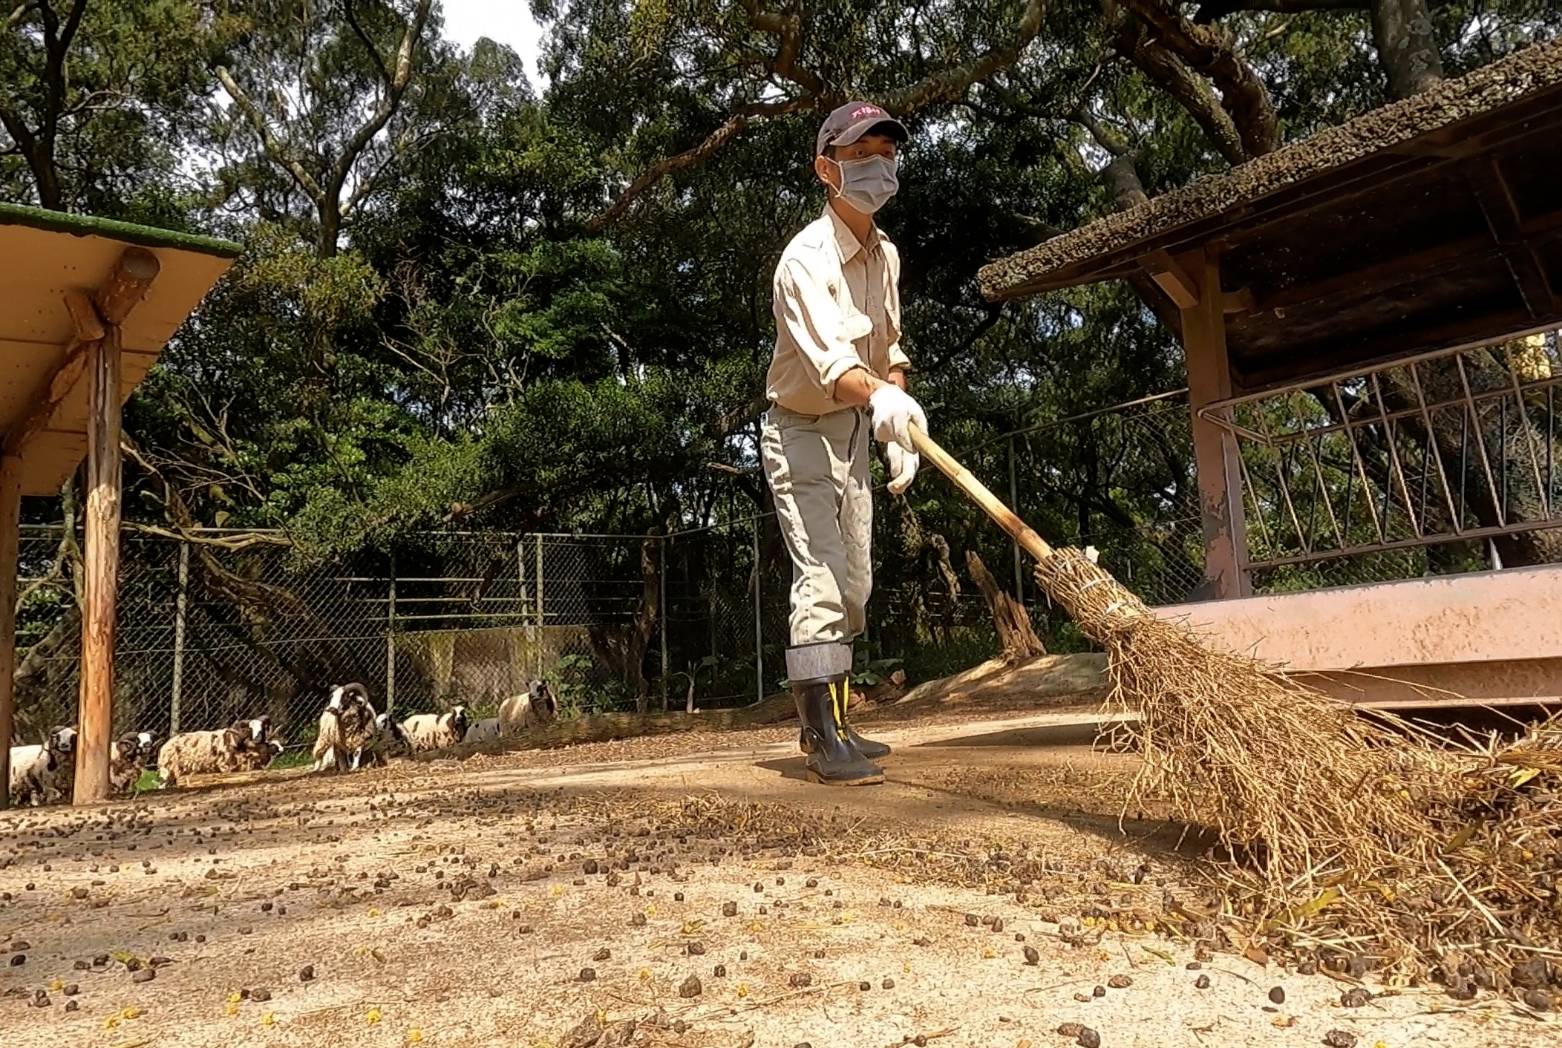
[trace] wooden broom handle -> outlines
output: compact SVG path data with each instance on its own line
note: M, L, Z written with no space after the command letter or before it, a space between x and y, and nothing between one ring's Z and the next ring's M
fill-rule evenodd
M1046 541L1030 527L961 464L914 424L910 423L910 434L916 449L923 457L929 460L1015 540L1038 562L1050 557L1053 551Z

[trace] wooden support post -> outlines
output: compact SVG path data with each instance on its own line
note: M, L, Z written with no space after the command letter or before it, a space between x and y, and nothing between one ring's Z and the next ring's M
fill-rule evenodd
M146 293L161 267L156 257L142 248L127 248L114 268L92 300L102 328L102 338L83 342L91 321L78 307L72 309L78 328L76 343L85 349L83 361L88 390L88 448L80 682L74 802L78 804L106 800L109 794L109 753L113 728L114 659L121 508L121 324Z
M1182 334L1185 348L1193 438L1206 554L1206 577L1212 596L1218 599L1251 595L1251 585L1246 566L1248 559L1243 506L1240 452L1233 434L1200 416L1200 408L1232 396L1225 324L1225 299L1220 287L1220 269L1218 256L1182 256L1179 268L1196 276L1198 300L1182 309Z
M396 694L396 678L395 669L396 651L395 642L397 607L397 576L396 559L393 552L389 560L390 573L387 612L385 689L385 710L388 714L394 710ZM439 694L438 699L443 702L447 697Z
M87 375L89 386L87 492L85 522L84 585L77 752L74 799L77 804L105 800L109 795L109 747L113 729L114 653L119 546L121 471L120 444L121 431L120 390L121 355L120 328L110 323L102 340L88 344Z
M0 811L10 806L9 786L10 776L9 754L14 726L14 675L16 664L15 640L20 502L21 496L21 459L13 454L0 457Z

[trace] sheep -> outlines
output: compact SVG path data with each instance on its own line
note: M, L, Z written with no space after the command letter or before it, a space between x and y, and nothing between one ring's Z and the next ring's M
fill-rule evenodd
M463 742L469 744L496 740L501 736L499 719L495 717L482 719L471 724L466 733Z
M17 805L28 804L35 806L60 800L73 780L76 730L73 726L51 728L43 743L10 747L10 767L9 790L12 803Z
M547 682L539 679L531 682L527 691L507 698L500 706L498 721L501 736L511 736L553 720L557 714L557 703Z
M364 752L373 742L376 731L376 715L367 690L361 683L354 682L335 687L319 719L319 732L312 752L315 771L356 769L360 766Z
M268 741L269 723L265 717L252 721L239 721L225 729L185 732L173 736L162 745L158 752L158 775L164 787L176 785L178 780L192 773L219 773L239 770L241 764L261 752L269 752Z
M133 790L149 760L153 757L155 750L155 737L152 732L144 731L125 735L111 744L110 775L110 787L116 793L129 792Z
M375 719L375 736L364 753L364 762L374 766L385 766L390 758L408 756L412 751L412 744L401 725L397 724L388 713L380 713Z
M410 716L403 721L401 727L407 738L413 753L444 748L458 744L464 739L468 726L468 720L465 705L457 705L449 712L441 714L418 714Z
M234 761L236 771L251 772L265 770L285 749L285 741L279 737L273 735L263 747L256 748L252 747L240 750Z

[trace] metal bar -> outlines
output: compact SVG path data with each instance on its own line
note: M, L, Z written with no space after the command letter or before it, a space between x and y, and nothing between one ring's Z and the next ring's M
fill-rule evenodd
M1389 454L1393 478L1397 483L1405 502L1405 511L1410 523L1412 532L1418 537L1423 537L1421 525L1416 516L1398 451L1394 428L1383 415L1385 407L1378 373L1373 373L1371 379L1379 410L1384 425L1385 441Z
M1341 417L1345 422L1344 431L1350 444L1354 463L1357 467L1363 487L1363 498L1368 510L1372 525L1381 543L1388 540L1377 511L1372 495L1373 486L1367 473L1365 463L1356 440L1354 427L1349 421L1349 413L1345 407L1339 387L1339 381L1331 381L1330 386Z
M1453 496L1448 484L1446 472L1436 440L1436 429L1431 414L1431 409L1427 406L1425 394L1417 365L1413 361L1408 367L1416 392L1417 400L1426 430L1448 508L1452 518L1452 525L1455 535L1462 530L1462 518L1455 508Z
M1550 516L1549 495L1545 484L1542 480L1538 449L1535 442L1533 428L1528 412L1524 404L1524 387L1520 384L1517 373L1514 368L1511 343L1504 346L1507 371L1513 387L1519 419L1523 429L1537 491L1541 500L1541 508L1544 515Z
M390 713L395 709L395 643L396 621L396 579L395 556L393 551L390 557L390 576L388 588L387 627L385 636L386 650L385 693L385 712Z
M179 734L181 719L182 683L184 666L187 619L188 595L189 542L181 540L178 559L175 622L170 705L170 736Z
M539 533L536 537L536 568L535 572L536 582L536 621L539 627L543 626L545 618L544 607L543 536ZM539 645L541 640L539 635Z
M1363 554L1426 547L1460 541L1482 539L1552 529L1562 528L1562 518L1552 520L1525 522L1517 524L1470 529L1459 535L1433 535L1424 537L1389 541L1376 544L1363 544L1336 550L1255 561L1251 565L1254 570L1265 570L1283 566L1346 558Z
M1471 388L1462 356L1454 356L1463 389L1465 390L1468 410L1475 434L1475 442L1499 524L1506 524L1505 502L1500 500L1485 445L1484 434L1481 426L1477 407L1471 395Z
M752 531L753 569L753 600L755 643L755 704L762 702L765 696L764 677L762 593L761 551L760 546L759 526L757 522Z
M1320 451L1322 438L1315 444L1310 442L1306 446L1312 463L1320 497L1328 516L1331 527L1334 533L1337 545L1343 546L1347 540L1335 513L1325 477L1323 473ZM1349 482L1350 475L1347 470L1346 477Z

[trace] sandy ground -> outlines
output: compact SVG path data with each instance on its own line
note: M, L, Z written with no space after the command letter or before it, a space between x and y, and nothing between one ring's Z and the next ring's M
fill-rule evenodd
M891 715L879 734L896 746L885 786L841 791L802 782L793 729L674 736L389 768L342 778L274 776L257 785L176 791L90 811L47 810L0 817L0 1021L5 1046L492 1045L564 1048L628 1044L709 1048L1086 1045L1128 1046L1319 1045L1340 1030L1363 1046L1562 1044L1562 1029L1493 1000L1461 1006L1431 991L1377 987L1366 1006L1343 1007L1344 977L1305 976L1224 953L1197 959L1193 945L1147 931L1167 904L1198 907L1197 842L1183 841L1150 812L1117 816L1134 760L1094 749L1095 719L1074 709L1019 717L965 710L966 720Z

